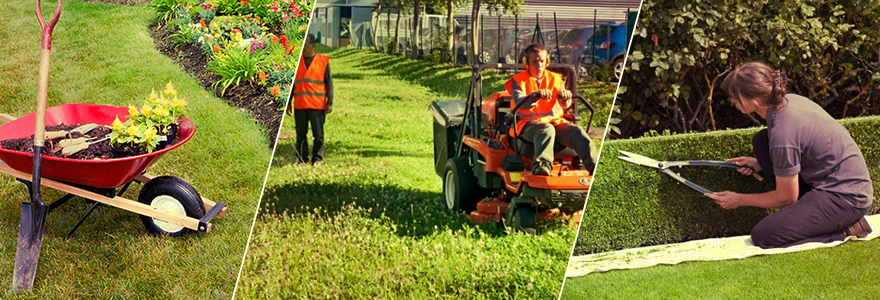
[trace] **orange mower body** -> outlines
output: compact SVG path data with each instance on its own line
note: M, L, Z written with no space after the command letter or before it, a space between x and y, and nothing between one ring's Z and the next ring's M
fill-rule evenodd
M443 180L444 197L447 208L463 212L475 223L502 223L517 230L536 234L538 219L570 216L579 220L592 180L591 170L583 170L574 150L559 146L554 149L555 154L551 172L547 176L531 174L529 167L534 159L527 148L532 146L523 140L509 135L509 129L514 120L510 103L514 100L506 91L496 92L482 98L481 71L492 66L474 67L469 99L462 101L436 101L429 107L434 117L434 147L435 171ZM593 107L576 92L576 76L574 70L566 65L551 65L550 69L559 72L567 79L567 87L592 113ZM577 113L577 105L571 105L565 118L575 124L581 119ZM512 68L517 66L507 65L502 67Z

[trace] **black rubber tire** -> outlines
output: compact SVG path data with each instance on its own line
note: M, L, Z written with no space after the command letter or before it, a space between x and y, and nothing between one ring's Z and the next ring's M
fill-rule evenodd
M174 200L183 207L186 216L198 219L202 218L205 214L204 206L200 196L196 190L189 184L180 178L169 176L161 176L153 179L146 183L141 190L138 200L139 202L150 206L154 200L158 199L167 201ZM141 220L148 231L152 233L166 235L176 237L191 231L187 228L168 230L162 228L166 223L144 215L140 215ZM157 224L157 221L162 223Z
M478 185L477 180L468 161L468 157L460 156L448 160L445 169L443 183L443 189L444 201L447 208L453 211L460 211L469 212L475 209L477 203L485 197L485 190Z
M509 213L506 220L509 226L515 231L533 235L537 233L536 227L536 212L534 207L530 205L517 205L512 212Z

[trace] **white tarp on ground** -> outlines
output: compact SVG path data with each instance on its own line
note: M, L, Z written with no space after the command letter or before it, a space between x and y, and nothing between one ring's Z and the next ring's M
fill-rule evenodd
M865 238L849 237L845 240L831 243L809 243L786 248L762 249L753 245L749 236L743 236L698 240L681 243L636 248L572 257L569 262L566 277L572 277L582 276L595 272L601 272L616 269L644 268L662 264L670 265L688 261L713 261L744 258L759 255L787 253L813 249L833 247L851 240L867 241L880 236L880 214L866 217L874 231Z

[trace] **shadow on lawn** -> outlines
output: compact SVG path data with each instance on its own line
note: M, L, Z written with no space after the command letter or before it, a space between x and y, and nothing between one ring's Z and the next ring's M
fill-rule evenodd
M433 158L432 154L421 152L393 150L397 148L390 147L386 148L369 146L365 147L358 147L339 141L329 141L325 146L325 158L342 155L356 155L362 157L400 157L423 158ZM295 147L295 134L288 138L278 141L272 163L273 167L281 167L298 163ZM314 143L310 135L308 138L309 146L312 147Z
M286 213L294 215L318 208L327 211L320 216L329 219L349 209L350 205L370 209L369 216L374 219L387 218L395 224L396 234L401 236L418 237L427 236L444 229L458 230L473 225L465 218L449 211L444 207L442 194L398 187L384 183L385 178L376 178L371 182L340 182L324 183L320 182L294 183L277 186L266 186L260 211L278 214ZM493 225L480 227L487 233L493 236L502 236L503 230Z
M462 72L468 72L460 67L456 67L447 65L437 65L422 61L414 60L405 57L381 54L363 51L357 51L347 48L332 52L332 57L339 59L346 59L351 55L355 55L363 52L365 57L357 59L362 60L356 63L361 69L370 70L381 70L392 76L430 88L434 92L445 95L453 95L464 98L470 85L470 81L467 77L461 78Z

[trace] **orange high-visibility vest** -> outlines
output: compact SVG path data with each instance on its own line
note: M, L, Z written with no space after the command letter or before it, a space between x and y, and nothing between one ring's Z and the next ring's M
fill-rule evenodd
M510 135L515 136L522 133L522 128L527 121L536 121L557 124L568 123L568 121L562 118L564 111L563 107L557 101L558 94L562 89L563 83L561 75L557 73L545 70L539 83L526 71L521 72L512 77L505 85L508 92L512 94L512 84L515 84L528 95L541 89L550 89L552 96L550 99L540 99L536 101L536 105L530 108L523 106L516 112L518 121L516 125L516 132L511 128ZM513 109L516 105L515 101L511 101L510 108Z
M326 104L327 100L326 93L326 88L324 80L325 72L329 59L327 55L316 54L308 68L304 65L304 59L300 59L295 76L294 85L294 102L293 104L295 109L318 109L322 110L326 109Z

